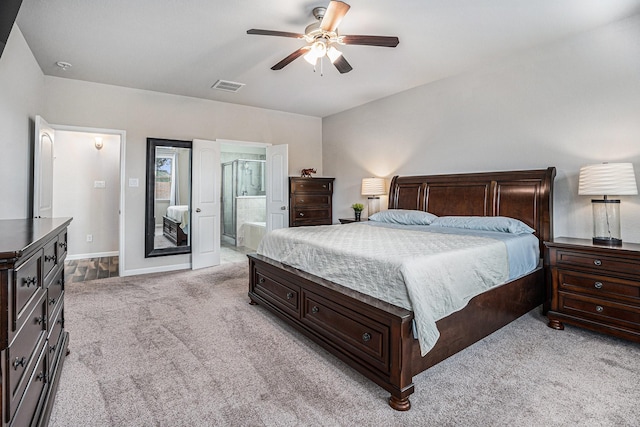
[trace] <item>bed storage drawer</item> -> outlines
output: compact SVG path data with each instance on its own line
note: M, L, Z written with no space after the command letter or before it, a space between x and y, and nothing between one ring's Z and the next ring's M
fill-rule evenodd
M261 271L256 273L256 282L254 288L254 292L267 300L294 317L299 317L299 302L300 288L296 285L278 278L272 277L267 273Z
M313 293L305 291L303 297L302 322L306 324L329 340L348 350L361 360L366 360L372 367L385 373L389 372L389 327L376 321L349 310L334 302Z

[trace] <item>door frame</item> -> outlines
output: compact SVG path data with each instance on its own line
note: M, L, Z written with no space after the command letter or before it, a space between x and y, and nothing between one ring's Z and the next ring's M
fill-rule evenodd
M88 127L65 125L49 124L56 131L64 131L86 133L97 133L102 134L115 135L120 137L120 154L119 169L120 183L119 206L119 248L118 273L120 277L126 271L125 264L126 260L125 253L125 187L125 168L126 136L126 130L111 129Z

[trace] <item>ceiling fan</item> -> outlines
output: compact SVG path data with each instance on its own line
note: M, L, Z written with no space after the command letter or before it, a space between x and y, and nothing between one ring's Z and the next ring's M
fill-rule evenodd
M296 59L301 56L315 67L319 59L322 67L322 58L327 56L340 73L347 73L353 69L335 45L360 45L390 47L396 47L399 42L398 36L338 35L338 26L350 8L348 4L341 1L331 0L328 7L315 7L312 12L317 21L306 27L304 34L288 32L257 29L249 29L246 34L287 37L303 39L309 44L300 48L273 66L271 70L280 70Z

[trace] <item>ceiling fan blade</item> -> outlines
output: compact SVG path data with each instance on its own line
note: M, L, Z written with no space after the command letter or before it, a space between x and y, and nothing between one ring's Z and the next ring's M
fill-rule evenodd
M251 29L247 31L247 34L256 35L278 36L283 37L304 38L304 35L298 33L294 33L281 31L277 31L257 29Z
M325 31L334 32L339 25L341 21L346 14L351 6L341 1L332 0L327 8L324 16L320 24L320 28Z
M305 46L295 51L272 67L270 68L273 70L280 70L293 61L299 57L305 54L310 48L310 46Z
M341 74L347 73L351 71L352 69L351 65L348 62L344 57L344 55L340 55L333 63L333 64Z
M341 43L349 45L366 45L371 46L392 47L396 47L399 43L398 37L392 36L380 36L358 35L345 35L340 37Z

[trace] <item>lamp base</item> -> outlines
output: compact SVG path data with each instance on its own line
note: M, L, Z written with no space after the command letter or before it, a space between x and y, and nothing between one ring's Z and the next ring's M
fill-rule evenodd
M592 241L594 245L615 246L621 246L622 244L622 240L620 239L609 237L593 237Z

